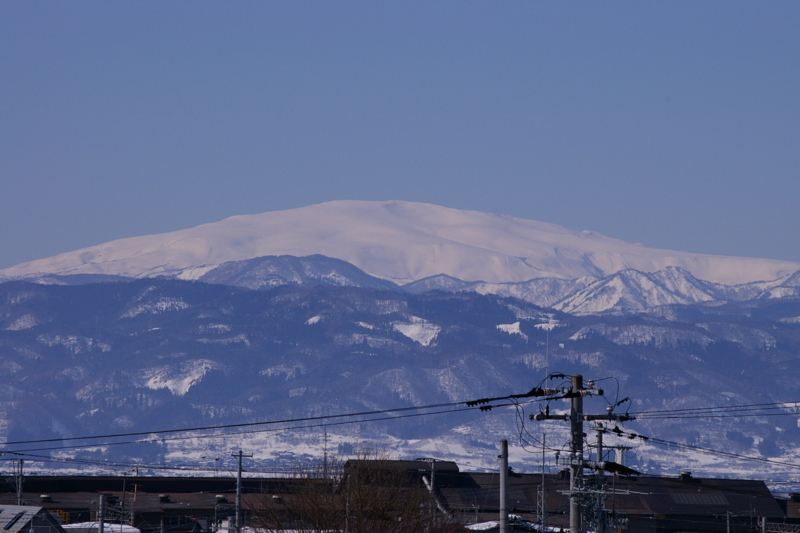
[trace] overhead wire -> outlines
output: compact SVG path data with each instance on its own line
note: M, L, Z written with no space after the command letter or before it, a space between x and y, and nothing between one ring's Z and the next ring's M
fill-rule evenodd
M42 451L61 451L73 449L98 448L121 445L136 444L173 442L183 440L208 439L262 433L278 432L344 425L396 420L400 419L479 410L485 412L496 408L511 407L512 403L493 404L490 409L478 407L462 407L422 413L412 413L394 416L375 417L366 419L348 420L333 422L324 422L286 427L256 429L221 433L164 437L98 443L32 448L27 448L8 450L2 450L0 453L8 453ZM311 417L297 420L319 420L329 417ZM345 415L335 415L328 418L336 419ZM189 433L193 430L171 430L170 432L185 431ZM52 442L53 439L44 439L38 442ZM381 411L385 413L398 411L394 409ZM241 427L243 425L230 425L226 427L235 426ZM284 423L287 421L275 421L276 424L280 422ZM538 400L530 400L529 403ZM402 408L405 412L408 408Z
M797 409L800 408L800 401L785 401L783 402L775 402L751 404L745 404L726 406L720 406L674 409L656 409L632 412L630 414L639 418L664 415L707 413L713 413L717 411L730 412L789 409L793 408ZM788 413L796 415L800 413Z
M172 442L182 440L217 438L271 432L291 431L350 424L358 424L476 410L487 411L503 407L514 407L519 439L522 447L531 446L528 438L541 447L542 443L526 429L523 405L537 401L550 401L564 396L537 397L520 403L517 399L528 395L513 395L490 400L503 400L509 402L492 405L476 406L474 402L450 402L418 406L277 420L184 428L59 438L23 440L7 442L0 452L22 455L37 451L62 451L132 444ZM764 411L783 410L800 407L800 401L791 401L741 405L640 411L629 414L638 419L648 420L678 418L723 418L749 416L789 416L798 414L789 412L769 413ZM735 458L796 468L800 465L771 459L749 456L649 437L651 442ZM183 467L135 463L114 463L85 459L56 458L40 456L35 460L81 464L101 464L101 466L179 470ZM10 447L31 444L43 444L57 442L62 445L51 447L7 449ZM456 409L443 409L431 412L411 413L393 416L372 416L462 406ZM613 376L589 381L598 382L613 379L618 383L614 406L618 405L619 380ZM548 379L557 379L565 376L559 373L551 373L540 382L538 388ZM241 431L196 434L200 432L242 428ZM110 440L127 437L148 437L143 439L116 441ZM65 442L96 441L106 440L84 444L64 445ZM551 452L562 452L564 448L547 447ZM208 471L212 469L185 467L191 470ZM340 420L357 417L372 417L367 419ZM314 424L295 425L303 422L319 422ZM189 435L157 436L183 433ZM634 433L629 438L643 437ZM271 427L283 424L290 427ZM603 395L605 400L612 405L608 398ZM563 389L566 382L560 384Z
M398 412L456 406L465 404L467 402L448 402L446 403L368 411L352 413L347 413L332 415L325 415L278 420L205 426L175 429L169 429L85 436L27 440L6 442L5 446L24 444L35 444L53 442L65 442L83 440L105 439L127 437L189 432L259 426L308 421L322 420Z
M795 468L800 468L800 464L786 462L773 459L745 455L694 445L672 441L655 437L620 431L610 430L607 432L620 438L625 437L629 439L640 439L649 442L681 448L694 450L712 454L744 460L790 467Z

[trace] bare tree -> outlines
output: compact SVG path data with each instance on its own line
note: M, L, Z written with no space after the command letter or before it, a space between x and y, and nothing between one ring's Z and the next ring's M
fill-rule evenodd
M250 509L254 526L269 533L289 529L305 533L418 533L422 532L445 533L462 529L456 521L438 511L431 495L423 485L418 474L402 468L398 462L368 451L345 463L337 462L327 466L329 478L318 477L319 472L299 476L291 482L284 494L264 495L257 508Z

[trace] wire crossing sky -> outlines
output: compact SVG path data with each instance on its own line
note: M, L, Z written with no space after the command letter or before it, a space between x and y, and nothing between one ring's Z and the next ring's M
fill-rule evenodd
M2 2L0 15L0 268L124 237L172 231L236 215L299 207L336 199L418 201L540 220L666 249L800 261L796 227L800 226L800 4L794 2L575 3L438 1L430 2L159 2Z

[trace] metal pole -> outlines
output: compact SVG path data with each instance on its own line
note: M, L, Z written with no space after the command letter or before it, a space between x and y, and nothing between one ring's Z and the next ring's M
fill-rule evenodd
M235 533L241 533L242 524L241 507L242 481L242 461L243 457L252 457L252 454L244 454L241 448L238 452L232 455L237 458L238 464L237 477L235 511Z
M576 374L571 376L571 391L574 395L571 399L570 421L571 425L571 452L570 477L570 533L579 533L581 529L581 516L580 493L582 487L583 465L583 397L579 394L583 387L582 375Z
M539 516L541 528L540 531L544 532L547 510L547 500L546 495L547 495L545 483L546 481L545 473L546 465L546 433L543 432L542 437L542 472L540 492L539 501L540 499Z
M431 496L431 504L430 502L431 510L430 516L431 518L431 529L433 529L433 523L435 519L436 513L436 507L438 503L436 498L435 491L435 479L436 459L431 457L431 486L430 490Z
M607 530L607 522L604 510L605 505L603 489L604 479L604 472L598 468L596 472L596 484L597 496L595 516L596 523L595 528L596 533L605 533ZM598 421L596 429L597 433L596 437L597 455L596 460L599 465L603 460L603 429Z
M508 441L504 439L500 441L500 470L500 511L500 533L509 533L508 497Z
M241 533L241 495L242 473L242 450L240 449L238 453L237 486L236 484L235 516L235 533Z
M23 470L24 460L20 459L18 461L18 467L19 469L17 479L17 505L20 506L22 505L22 496L23 474Z
M101 493L99 496L98 527L98 533L104 533L104 521L106 509L105 506L105 495Z

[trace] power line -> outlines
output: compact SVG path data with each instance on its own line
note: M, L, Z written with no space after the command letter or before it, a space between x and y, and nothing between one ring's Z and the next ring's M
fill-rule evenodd
M800 464L790 463L766 458L750 456L719 450L662 439L655 437L651 437L629 432L625 432L616 428L607 432L621 438L624 436L630 439L638 439L659 444L694 450L738 459L790 467L795 468L800 468Z
M463 407L423 413L416 413L394 416L388 416L358 420L348 420L336 422L326 422L279 428L272 428L204 435L194 435L141 439L125 441L92 443L53 447L31 448L26 448L14 450L4 450L4 453L10 453L40 451L60 451L74 449L103 447L121 445L170 442L184 440L219 438L240 435L308 429L333 426L397 420L401 419L469 411L488 411L487 406L481 407ZM511 403L491 405L491 409L514 406ZM403 408L390 410L376 411L385 413L411 409L412 408ZM312 417L305 419L294 419L298 421L324 419L328 417ZM357 416L353 415L335 415L329 418L338 418L344 416ZM37 442L51 442L55 439L45 439ZM188 432L193 430L173 430L173 432L183 431ZM445 405L460 405L458 404L441 404Z
M671 413L669 414L700 412L716 411L761 410L787 409L792 408L800 408L800 401L785 401L781 402L776 402L752 404L745 404L726 406L719 406L660 410L656 409L629 413L638 417L654 414L662 414Z
M456 406L468 402L451 402L429 405L359 412L334 415L326 415L270 421L231 424L175 429L171 429L87 436L29 440L6 442L5 446L24 444L38 444L42 443L115 438L141 436L186 432L236 428L299 422L322 420L398 412Z

